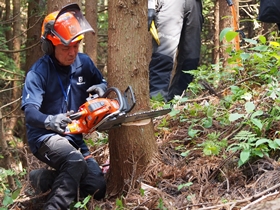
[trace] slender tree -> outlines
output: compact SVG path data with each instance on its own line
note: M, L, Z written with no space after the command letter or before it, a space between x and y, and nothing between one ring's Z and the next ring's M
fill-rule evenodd
M21 70L20 59L20 53L16 51L20 50L21 44L21 23L20 0L13 0L13 22L12 26L13 36L13 50L15 51L12 55L12 57L16 66L17 70ZM12 103L11 108L11 114L9 115L9 119L7 124L6 125L6 140L13 140L14 137L13 134L14 129L17 123L18 117L20 111L19 108L20 104L19 102L17 103ZM16 101L20 98L21 92L19 87L18 89L19 83L19 79L16 74L15 74L11 84L12 84L12 88L11 101Z
M151 46L149 41L151 37L147 30L147 1L125 1L111 0L109 3L109 18L108 41L108 80L109 86L113 86L117 87L123 92L129 84L135 92L137 102L133 112L138 112L141 110L149 110L148 72L148 63L150 59L150 50ZM141 123L139 122L132 123L109 131L110 168L108 178L108 186L107 191L109 196L113 196L127 193L131 189L139 187L138 179L152 157L156 147L153 126L151 120L146 120Z
M11 2L10 0L6 0L5 3L6 7L5 5L5 22L4 22L6 27L9 29L5 31L5 35L7 42L8 40L7 46L8 44L8 49L12 49L12 40L11 42L12 37L11 22L12 22L11 7Z
M220 43L219 38L220 29L219 24L219 6L219 0L215 0L214 9L214 50L212 52L212 59L213 63L218 64L219 62L220 57L219 56Z

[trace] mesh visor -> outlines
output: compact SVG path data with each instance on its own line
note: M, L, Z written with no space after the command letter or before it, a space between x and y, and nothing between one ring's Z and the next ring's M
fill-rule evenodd
M79 6L76 4L70 4L61 9L57 16L53 25L52 32L55 36L59 38L61 42L65 45L68 45L76 39L80 36L87 32L91 32L93 33L95 32L93 28L90 25L81 12Z

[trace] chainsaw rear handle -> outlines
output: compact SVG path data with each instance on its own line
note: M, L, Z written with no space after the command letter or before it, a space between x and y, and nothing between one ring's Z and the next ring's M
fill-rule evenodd
M83 114L83 112L78 112L76 113L72 114L68 117L72 120L75 120L80 118Z

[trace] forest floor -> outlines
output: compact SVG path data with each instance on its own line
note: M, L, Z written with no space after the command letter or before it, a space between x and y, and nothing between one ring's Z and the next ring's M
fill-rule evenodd
M267 157L255 160L243 165L242 167L238 167L237 163L239 158L239 152L232 153L228 151L224 151L219 155L206 156L203 152L203 148L198 146L204 142L208 133L214 132L218 132L222 133L229 138L236 129L235 125L227 128L220 126L218 122L213 121L213 127L203 131L194 141L187 138L188 130L191 121L180 121L179 117L174 118L167 115L154 120L155 129L158 134L156 139L158 147L158 154L152 161L143 175L141 188L143 189L143 194L136 190L131 190L127 195L122 198L122 202L116 202L116 200L105 199L102 201L90 200L86 209L90 210L99 209L157 209L161 210L168 209L174 210L201 209L233 210L242 209L264 209L269 210L280 209L280 165L275 158ZM36 210L40 209L45 200L47 194L35 195L34 194L27 178L20 197L10 209L20 210L21 209ZM105 163L108 157L108 145L104 145L100 148L93 154L100 164ZM29 170L40 167L40 163L30 154L28 162L30 167ZM168 122L168 127L163 127L159 126L163 120ZM207 100L209 101L218 100L216 96L209 96ZM184 104L178 106L177 109L184 109ZM204 103L205 100L197 100L196 103ZM182 155L182 151L187 151L187 155ZM195 129L203 129L198 127ZM273 157L277 157L276 153Z

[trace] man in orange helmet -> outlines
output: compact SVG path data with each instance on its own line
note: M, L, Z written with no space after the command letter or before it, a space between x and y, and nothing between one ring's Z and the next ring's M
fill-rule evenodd
M54 12L45 17L42 27L42 49L45 55L36 62L31 68L27 74L23 91L22 104L22 109L24 110L27 130L27 134L29 146L33 154L40 160L56 170L38 169L30 172L30 180L32 184L38 192L45 192L51 189L47 201L44 206L44 210L68 209L70 204L79 196L84 198L88 195L93 195L95 199L101 199L105 196L106 188L106 184L104 176L98 164L90 154L89 150L83 139L82 134L65 134L65 128L71 121L68 114L78 111L79 107L83 104L90 93L102 96L106 90L107 84L101 73L96 67L91 59L86 55L78 52L80 42L83 38L85 33L93 30L82 14L77 4L70 4L58 12Z

